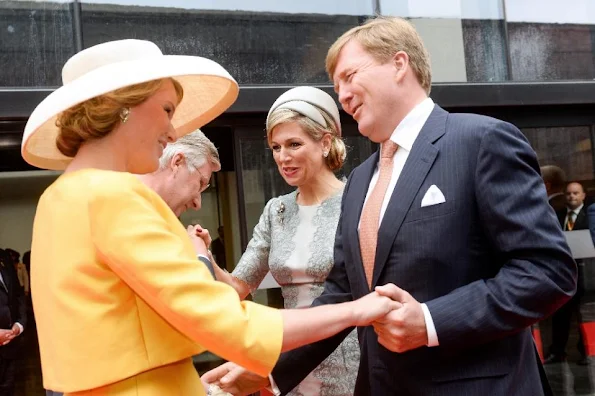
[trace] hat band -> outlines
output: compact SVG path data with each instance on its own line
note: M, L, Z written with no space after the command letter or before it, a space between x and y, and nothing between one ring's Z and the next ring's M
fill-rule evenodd
M324 128L326 128L327 124L320 110L315 106L305 101L293 100L284 103L275 108L271 113L279 109L289 109L297 112L304 116L309 118L317 123ZM267 122L268 125L268 119Z

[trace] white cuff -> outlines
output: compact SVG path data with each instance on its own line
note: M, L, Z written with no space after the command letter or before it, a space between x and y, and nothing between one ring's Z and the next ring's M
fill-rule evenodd
M14 323L18 326L20 330L19 335L23 333L24 329L24 328L20 323L16 322Z
M281 393L273 379L272 375L269 375L270 386L266 388L268 390L274 394L276 396L280 396L281 394Z
M430 347L438 346L439 344L438 338L434 323L430 312L426 304L422 303L421 305L425 320L428 340L427 346Z

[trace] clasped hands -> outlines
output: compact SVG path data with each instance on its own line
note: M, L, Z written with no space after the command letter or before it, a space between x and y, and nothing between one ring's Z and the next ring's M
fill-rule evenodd
M187 232L190 238L194 248L197 254L201 254L208 255L208 250L211 244L212 239L208 230L204 228L197 224L198 225L189 225L187 228Z
M378 339L379 344L392 352L401 353L427 345L428 339L425 319L421 304L406 291L392 284L387 284L376 288L372 294L388 297L399 304L395 305L396 309L370 320ZM234 363L228 362L206 373L202 377L203 384L207 389L210 384L215 384L223 390L236 396L248 395L270 385L268 378L264 378L250 372ZM369 295L357 301L374 303L373 296ZM364 316L370 316L368 311ZM372 298L367 302L368 297Z
M14 338L20 335L21 331L18 325L14 324L11 329L0 329L0 345L6 345L11 342Z

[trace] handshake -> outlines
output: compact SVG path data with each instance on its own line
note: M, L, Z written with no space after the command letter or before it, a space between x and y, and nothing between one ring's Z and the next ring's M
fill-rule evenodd
M347 303L352 305L353 321L356 326L373 326L375 332L381 345L390 351L400 353L420 347L428 344L428 335L424 312L421 304L407 292L392 284L375 287L375 291L357 300ZM231 395L237 396L248 395L271 385L269 379L250 372L235 363L228 362L204 374L201 379L208 395L216 396Z

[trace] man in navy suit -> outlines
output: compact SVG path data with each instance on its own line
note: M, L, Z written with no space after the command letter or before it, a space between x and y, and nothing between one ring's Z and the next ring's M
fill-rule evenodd
M544 364L557 363L567 360L566 347L569 337L572 317L574 313L579 324L583 320L580 311L581 300L584 293L583 271L584 263L582 260L577 260L578 272L577 291L570 301L565 304L552 315L552 343L550 347L550 353L544 360ZM589 229L589 222L585 205L586 194L583 185L578 182L569 182L565 189L565 206L556 212L560 226L565 231L572 231ZM576 362L580 365L587 365L588 361L581 332L579 327L578 336L577 348L581 358Z
M357 121L360 133L382 147L352 172L344 190L341 219L336 233L335 265L326 281L324 292L312 305L333 304L361 297L377 286L393 283L399 286L384 292L403 305L373 326L358 329L361 349L361 361L355 395L542 395L549 392L529 326L551 314L572 296L576 287L576 267L555 216L548 203L535 154L520 130L505 122L477 115L448 113L429 99L431 76L428 53L413 26L401 18L378 17L348 31L333 44L327 57L327 67L343 109ZM283 354L271 375L280 394L286 394L339 345L349 330L329 339ZM244 394L266 384L229 363L204 376L203 380L215 382L235 394ZM370 218L377 219L376 233L369 233ZM373 249L371 269L367 258L369 249ZM397 145L394 155L384 148Z

